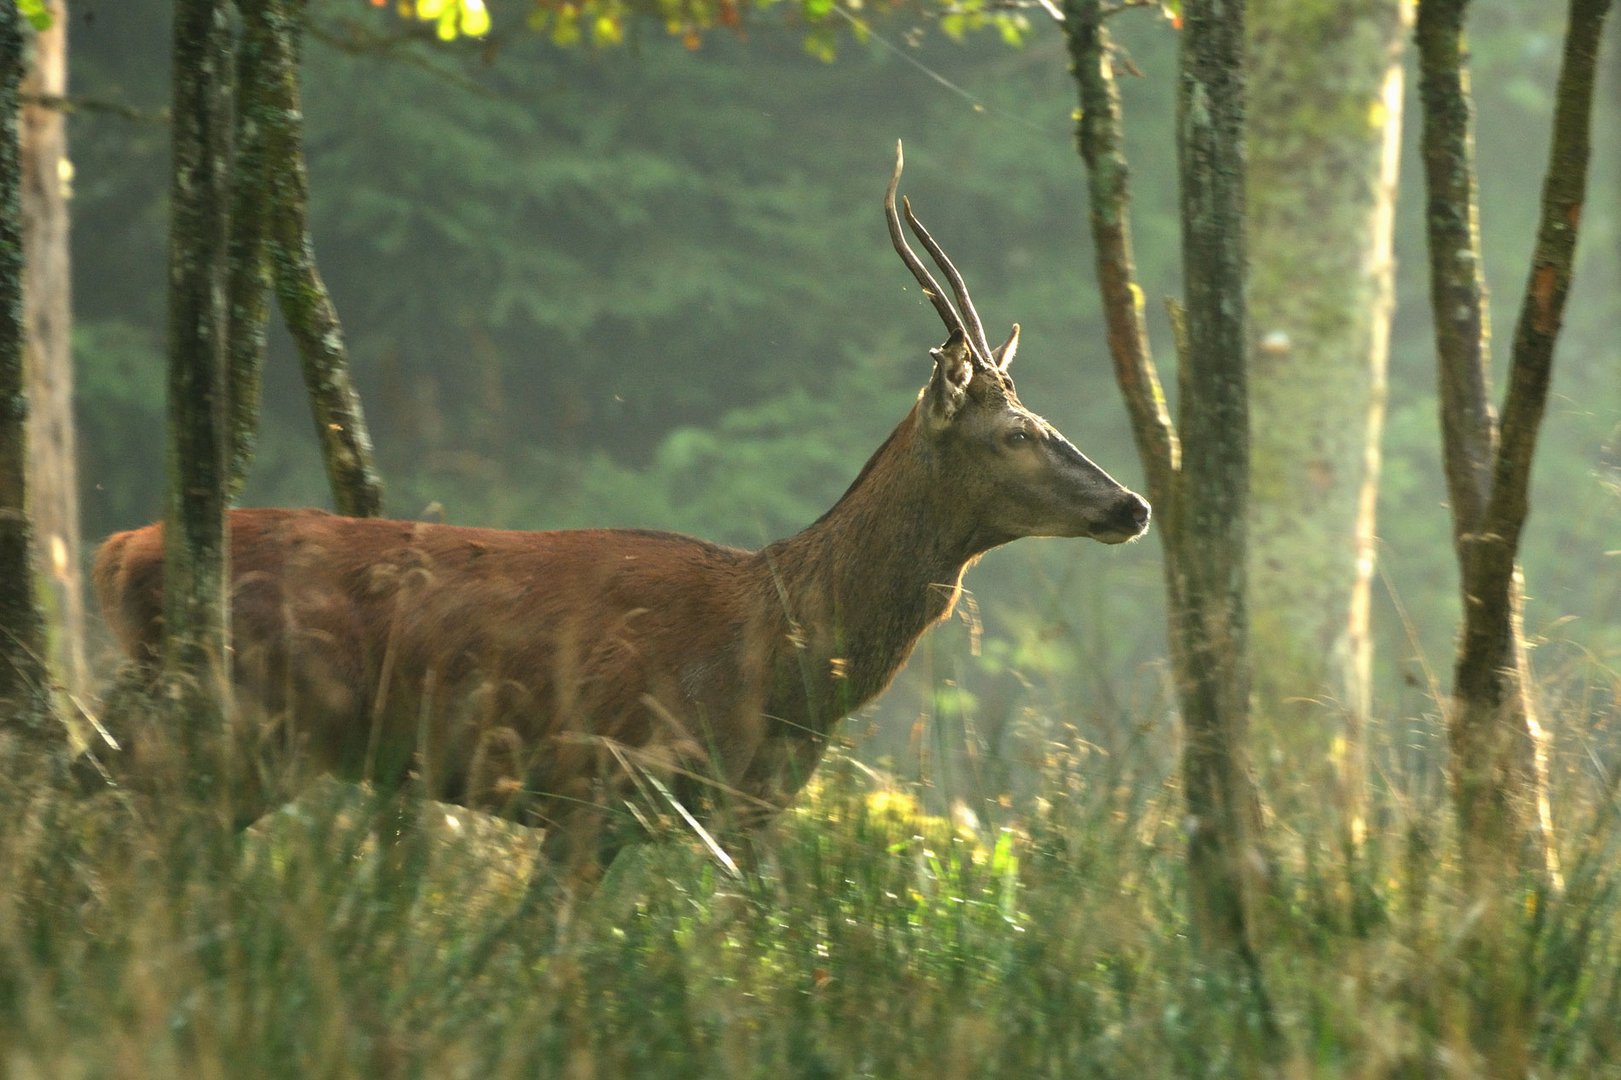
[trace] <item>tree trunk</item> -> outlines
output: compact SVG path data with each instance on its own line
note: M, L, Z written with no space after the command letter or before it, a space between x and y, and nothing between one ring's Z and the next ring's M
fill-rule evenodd
M1128 172L1122 149L1120 105L1113 78L1111 49L1099 0L1068 0L1064 22L1081 104L1078 141L1089 179L1090 218L1111 354L1132 423L1165 555L1172 665L1184 724L1183 775L1190 825L1189 856L1190 916L1202 942L1218 955L1239 960L1238 970L1255 995L1266 1045L1274 1034L1256 951L1256 907L1265 876L1259 804L1247 758L1248 666L1246 602L1245 509L1248 480L1248 425L1244 341L1242 4L1188 3L1178 97L1178 140L1188 305L1179 375L1179 421L1172 425L1149 351L1130 244Z
M1528 1073L1530 1029L1536 1012L1535 985L1523 972L1526 927L1517 910L1525 870L1558 885L1546 783L1545 734L1537 718L1521 621L1523 584L1516 562L1519 538L1529 510L1529 476L1551 376L1552 356L1572 275L1590 148L1591 106L1602 25L1611 0L1571 0L1537 240L1513 345L1501 426L1492 415L1470 110L1462 37L1468 0L1425 0L1417 20L1432 296L1435 315L1444 459L1462 591L1463 624L1448 715L1452 794L1458 819L1465 888L1482 912L1467 944L1479 994L1473 1036L1489 1075L1518 1078Z
M1252 946L1256 842L1260 831L1259 802L1248 769L1249 666L1246 568L1246 508L1249 478L1249 428L1246 366L1243 136L1245 85L1243 66L1244 5L1241 0L1186 3L1177 98L1177 140L1186 299L1186 352L1180 359L1178 423L1185 449L1176 484L1175 564L1182 580L1180 626L1187 663L1178 678L1185 727L1184 778L1193 825L1190 843L1190 882L1196 918L1210 941L1229 947Z
M341 324L315 262L308 224L308 180L303 148L299 45L303 5L295 0L238 0L243 33L237 55L235 152L230 249L228 376L230 385L231 493L234 498L244 484L256 434L270 287L275 286L287 325L298 349L323 459L336 508L351 516L375 516L381 512L381 488L359 398L349 377Z
M55 680L72 694L85 690L84 610L73 397L67 163L64 116L57 108L30 102L21 114L23 248L25 253L24 318L30 405L29 456L30 509L38 552L36 565L48 569L49 607L53 615L48 661ZM33 61L22 86L26 96L60 98L66 93L67 12L63 0L50 3L51 26L35 35Z
M27 436L28 397L26 388L23 301L24 272L20 198L21 170L18 123L19 85L24 68L22 19L15 3L7 0L0 4L0 727L14 734L37 751L49 754L62 735L50 712L45 654L45 624L37 599L28 499Z
M1374 523L1393 287L1392 239L1402 100L1403 4L1398 0L1354 0L1344 3L1254 0L1248 42L1252 99L1248 135L1252 446L1250 556L1256 719L1305 792L1336 788L1349 839L1359 840L1365 771L1363 732L1369 707L1371 652L1368 615L1374 557Z
M270 55L274 49L275 26L266 16L267 0L237 0L243 26L236 56L232 194L229 226L227 304L228 329L226 351L229 412L230 467L229 496L234 502L245 484L257 433L271 281L268 247L269 220L272 212L271 164L266 147L267 116L266 85L271 78Z
M227 392L225 375L227 226L231 161L229 24L227 0L175 0L173 48L173 179L171 198L169 321L169 497L165 536L165 673L170 695L181 705L184 750L182 761L189 784L202 793L211 790L219 778L221 737L229 710L227 552L224 511L227 480Z
M337 312L317 268L308 221L309 184L304 155L299 84L299 42L303 3L296 0L252 0L244 5L251 21L264 22L266 47L262 105L266 154L271 167L273 199L270 227L271 261L276 290L286 322L300 353L305 383L334 501L340 512L354 516L377 516L382 510L382 491L359 398L349 375L346 349Z

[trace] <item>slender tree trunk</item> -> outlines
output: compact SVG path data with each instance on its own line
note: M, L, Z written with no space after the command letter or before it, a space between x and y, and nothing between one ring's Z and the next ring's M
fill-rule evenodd
M231 218L228 351L232 496L241 490L251 458L256 432L270 288L275 287L288 328L298 348L319 442L335 504L341 512L359 517L380 514L382 491L360 402L349 376L341 323L316 265L308 224L308 180L303 148L299 45L304 8L298 0L238 0L243 36L237 53L235 167Z
M1182 578L1181 634L1189 660L1179 679L1185 726L1184 781L1194 826L1190 843L1190 881L1196 911L1210 940L1225 945L1245 944L1253 929L1255 846L1260 829L1259 803L1248 769L1249 662L1246 570L1249 429L1246 363L1243 130L1246 87L1243 70L1244 6L1241 0L1201 0L1185 4L1178 91L1177 129L1186 306L1186 352L1180 359L1178 422L1185 448L1174 497L1177 505L1176 565Z
M243 6L251 21L264 23L266 48L261 112L267 158L272 164L271 261L275 286L284 317L300 353L305 383L334 501L340 512L356 516L377 516L382 510L382 490L360 401L349 374L346 348L337 312L317 268L308 221L309 184L305 162L299 84L300 30L304 7L302 0L250 0Z
M1371 657L1369 618L1376 500L1393 286L1392 240L1402 102L1402 0L1252 0L1248 47L1252 96L1248 142L1253 467L1250 543L1256 709L1267 743L1285 756L1287 773L1316 799L1327 781L1337 788L1349 840L1359 841L1365 771L1363 731L1369 707Z
M1590 150L1591 106L1602 26L1611 0L1571 0L1537 240L1516 330L1501 425L1489 405L1489 365L1470 112L1463 28L1469 0L1427 0L1419 9L1416 38L1420 56L1432 301L1435 315L1445 476L1452 505L1454 545L1460 568L1463 620L1448 716L1452 793L1458 820L1465 887L1482 912L1471 935L1469 956L1479 997L1473 1035L1489 1075L1517 1078L1528 1074L1530 1030L1536 1012L1535 985L1523 972L1526 930L1517 903L1525 870L1558 886L1546 782L1545 734L1537 718L1522 626L1523 582L1516 562L1519 538L1529 511L1529 475L1551 375L1552 357L1572 274Z
M24 68L23 24L15 2L0 3L0 729L16 735L34 750L49 755L62 735L53 718L49 703L45 624L38 602L28 498L27 435L28 398L26 385L23 304L24 271L20 189L22 185L18 122L19 85Z
M227 480L226 285L227 225L231 163L230 48L227 0L176 0L174 11L173 82L173 180L171 202L169 317L169 499L165 535L165 672L170 694L182 705L187 777L194 788L207 793L218 780L220 740L229 711L227 552L224 515Z
M269 0L237 0L243 26L236 56L234 155L228 249L227 315L228 320L227 371L229 411L230 467L229 495L233 501L240 495L251 462L257 431L271 282L268 237L272 206L271 163L266 144L270 122L266 85L274 76L271 57L275 49L275 26L268 16Z
M1179 418L1172 425L1148 346L1130 243L1128 179L1110 45L1099 0L1068 0L1064 22L1081 104L1078 139L1089 179L1090 217L1111 354L1144 468L1165 555L1172 663L1184 725L1183 776L1190 823L1189 858L1190 915L1202 942L1218 954L1236 958L1256 997L1269 1044L1273 1033L1258 960L1256 908L1265 877L1259 804L1247 757L1248 671L1244 510L1248 483L1248 424L1244 340L1242 4L1188 3L1178 98L1178 141L1188 302L1179 368Z
M52 25L34 35L34 56L22 89L31 100L21 114L23 247L25 252L24 315L30 406L29 457L30 509L38 551L36 565L47 569L52 630L48 658L55 681L74 694L85 689L84 610L73 400L67 163L65 125L61 110L31 101L39 96L59 98L66 93L67 12L64 0L55 0L50 6Z

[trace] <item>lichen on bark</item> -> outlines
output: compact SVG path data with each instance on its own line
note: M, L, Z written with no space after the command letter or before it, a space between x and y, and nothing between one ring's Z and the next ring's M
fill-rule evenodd
M335 504L341 512L355 516L377 516L382 508L382 489L359 396L351 380L339 316L317 268L308 220L309 184L304 155L299 82L299 45L303 0L250 0L245 8L266 25L264 70L258 119L270 168L269 258L271 274L285 320L298 349L316 431Z
M1364 776L1362 731L1369 708L1371 657L1368 617L1374 558L1374 522L1393 286L1392 237L1402 98L1402 1L1253 0L1247 45L1252 97L1248 128L1252 447L1250 559L1257 723L1303 791L1335 786L1350 839L1359 837Z

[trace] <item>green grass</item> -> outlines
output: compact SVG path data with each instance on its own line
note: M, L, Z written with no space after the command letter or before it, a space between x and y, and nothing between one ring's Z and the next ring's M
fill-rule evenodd
M88 807L15 779L0 792L0 1077L739 1077L1231 1077L1256 1072L1257 1015L1224 966L1201 953L1185 919L1180 796L1161 763L1127 763L1054 745L1036 800L1007 814L1007 829L970 832L923 814L909 792L875 788L870 773L838 758L826 765L811 798L777 826L763 878L740 885L681 840L635 850L559 931L543 920L507 926L533 855L533 836L502 823L430 806L417 889L402 893L370 839L366 796L330 783L223 848L193 819L104 799ZM1262 961L1283 1044L1269 1071L1289 1077L1474 1076L1469 1023L1496 988L1526 980L1536 991L1533 1053L1537 1077L1621 1077L1621 842L1614 797L1593 747L1573 747L1556 768L1565 889L1557 895L1511 884L1515 970L1483 980L1464 955L1474 913L1460 901L1444 794L1379 785L1365 844L1353 853L1310 790L1277 800L1267 836L1275 866L1262 932Z

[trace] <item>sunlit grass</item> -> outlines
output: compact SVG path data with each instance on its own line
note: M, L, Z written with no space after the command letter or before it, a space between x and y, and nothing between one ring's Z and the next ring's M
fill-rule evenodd
M533 859L534 837L502 822L430 805L409 889L372 839L370 799L358 789L327 783L237 840L212 845L204 828L105 799L90 807L15 781L0 789L0 1074L47 1077L365 1076L481 1077L1229 1077L1253 1071L1254 1009L1193 941L1185 918L1180 795L1160 764L1122 762L1054 744L1036 797L991 827L931 815L924 795L835 757L806 799L776 827L761 879L737 880L681 839L633 852L560 929L543 919L508 925ZM1474 1076L1468 1025L1483 994L1460 953L1475 913L1460 901L1444 792L1381 782L1373 794L1366 843L1351 851L1327 808L1298 791L1268 829L1274 869L1263 925L1262 960L1283 1040L1282 1076ZM1568 739L1556 776L1564 892L1509 886L1525 947L1517 970L1537 991L1533 1049L1538 1077L1621 1077L1621 832L1605 755L1586 737ZM1581 732L1602 731L1614 718L1588 701Z

